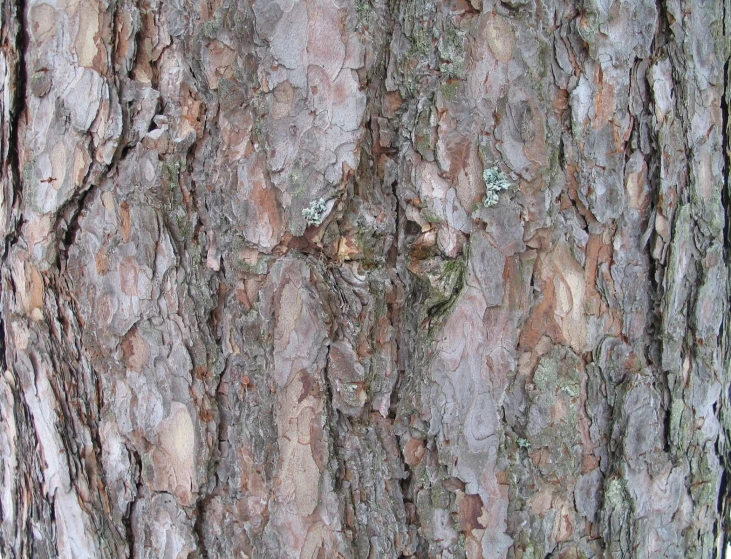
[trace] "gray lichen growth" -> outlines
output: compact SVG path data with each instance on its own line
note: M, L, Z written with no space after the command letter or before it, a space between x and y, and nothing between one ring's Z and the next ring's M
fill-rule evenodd
M326 213L327 209L325 202L322 198L311 202L308 208L302 209L302 215L308 224L317 226L321 225Z
M438 45L439 54L442 61L440 65L440 69L444 78L449 79L465 79L465 54L463 40L463 34L456 29L450 27L444 33L440 35Z
M512 185L505 174L496 167L492 167L484 170L483 175L486 187L486 196L483 205L486 207L491 207L498 203L498 193L511 187Z
M357 17L357 30L362 31L363 26L367 24L372 13L372 8L370 4L370 0L357 0L355 8Z

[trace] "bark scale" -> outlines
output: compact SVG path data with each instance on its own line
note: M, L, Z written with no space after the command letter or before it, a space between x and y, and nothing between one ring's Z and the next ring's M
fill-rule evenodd
M722 557L728 525L729 337L728 333L729 1L369 0L43 1L2 0L0 236L3 240L0 330L0 550L5 557L422 557L437 558Z

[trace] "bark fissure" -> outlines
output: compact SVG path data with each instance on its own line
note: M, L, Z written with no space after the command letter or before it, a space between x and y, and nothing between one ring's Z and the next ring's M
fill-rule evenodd
M721 132L723 155L723 175L725 179L721 194L721 199L725 217L724 238L724 244L726 260L728 262L728 256L731 251L731 207L729 203L731 184L729 184L729 174L731 171L731 143L729 143L730 124L729 119L729 99L731 96L731 89L729 89L729 82L731 75L730 53L727 52L723 68L723 87L721 97L721 107L722 117ZM724 0L724 38L731 38L731 29L727 32L725 28L727 3Z
M731 168L731 121L729 117L731 93L731 47L727 44L731 33L729 26L729 0L723 0L723 37L726 45L724 54L723 77L723 87L721 99L722 123L721 134L724 166L723 171L724 179L721 200L725 218L724 235L724 260L728 270L731 262L731 186L730 178ZM716 451L722 460L724 466L720 482L717 506L718 518L716 525L716 540L720 542L721 556L725 559L729 556L729 548L731 541L729 526L731 522L731 486L728 481L731 470L731 456L729 452L729 442L731 438L731 422L728 409L731 404L731 395L727 386L722 391L719 408L715 410L723 428L723 436L718 439ZM719 339L723 352L724 380L728 382L731 365L731 332L729 328L729 320L727 312L722 322ZM731 305L731 276L726 285L727 305Z
M6 124L9 128L7 153L9 160L6 164L6 173L9 168L13 200L5 200L5 209L13 225L7 228L2 257L4 261L13 243L17 241L22 223L22 215L14 215L22 201L23 185L19 154L21 149L19 134L20 120L24 113L26 105L26 87L27 83L26 54L28 39L26 34L27 26L26 5L24 0L5 0L4 5L5 10L3 32L6 51L16 57L13 63L14 80L5 86L13 86L10 94L12 109L10 113L12 121ZM14 31L15 37L9 40L5 35L9 30Z

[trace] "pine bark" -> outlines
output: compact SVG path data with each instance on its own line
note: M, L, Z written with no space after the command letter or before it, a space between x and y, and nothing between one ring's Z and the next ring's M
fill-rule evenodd
M562 558L723 557L728 526L729 340L728 208L730 0L214 0L2 1L0 246L0 555L4 557L469 558Z

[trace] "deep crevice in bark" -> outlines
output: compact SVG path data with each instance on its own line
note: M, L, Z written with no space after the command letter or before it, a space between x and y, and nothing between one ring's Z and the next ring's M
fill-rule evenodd
M61 272L65 273L68 260L69 252L75 240L77 232L80 228L79 221L83 211L88 196L94 189L94 185L91 185L69 201L67 205L69 217L60 218L57 223L56 228L59 239L58 244L59 256L57 260L58 267ZM59 212L61 215L64 213L62 208Z
M133 524L133 518L143 484L142 477L142 459L137 450L132 447L127 447L127 451L133 463L131 465L135 471L136 479L134 479L135 484L133 497L127 505L127 509L121 520L126 532L126 540L128 545L129 557L134 557L136 552L136 541L135 532Z
M731 144L729 144L729 97L731 93L729 89L729 81L731 73L731 68L728 57L724 63L723 72L724 84L721 99L722 127L721 133L722 137L722 146L724 167L723 174L725 178L725 182L722 188L721 199L725 214L724 241L726 260L728 263L728 256L731 251L731 216L729 202L731 184L729 184L729 174L731 171ZM723 36L728 37L725 31Z
M731 485L728 478L731 467L731 458L729 444L731 437L731 427L728 416L729 412L728 408L731 398L728 387L723 387L719 409L715 410L720 422L723 435L716 443L717 453L724 465L720 482L717 509L719 521L715 528L722 533L715 535L721 545L721 557L727 559L731 537L729 524L731 511ZM731 157L729 101L731 94L731 48L727 43L723 68L723 89L721 97L722 128L721 133L724 169L723 173L724 181L722 185L721 200L725 221L723 232L724 240L723 252L727 270L729 271L729 258L731 254L731 186L729 174L731 173ZM728 312L721 322L720 338L725 372L724 378L728 377L731 358L729 320ZM723 36L728 42L731 31L727 26L729 15L729 0L723 0ZM725 293L728 305L731 286L731 278L727 278Z
M195 506L195 519L193 525L193 531L196 536L198 544L197 555L200 559L208 559L209 555L206 545L205 530L205 514L206 506L209 504L210 496L199 497Z
M13 25L8 23L14 20L17 24L16 35L14 40L17 57L15 69L15 89L11 92L12 98L13 110L11 114L12 121L9 125L10 129L8 150L9 160L9 166L12 178L14 200L4 202L10 206L11 212L18 207L21 201L23 187L20 163L19 121L26 108L26 88L27 84L26 51L28 45L26 7L25 0L15 0L16 12L14 17L7 9L3 19L4 26L13 30ZM22 222L19 215L10 244L16 239ZM3 259L8 254L9 246L6 238ZM4 6L9 7L13 5L13 1L8 1ZM7 44L8 52L12 52L12 47Z

